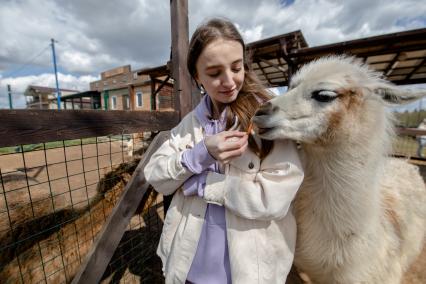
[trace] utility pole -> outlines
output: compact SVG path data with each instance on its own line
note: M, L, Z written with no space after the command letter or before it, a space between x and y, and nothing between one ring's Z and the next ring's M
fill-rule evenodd
M57 103L58 110L62 109L61 108L61 95L60 93L58 80L57 73L56 59L54 43L54 39L52 37L51 41L51 45L53 57L53 61L55 77L56 85Z
M9 83L7 86L8 91L9 103L9 108L12 109L13 109L12 100L12 98L11 87Z

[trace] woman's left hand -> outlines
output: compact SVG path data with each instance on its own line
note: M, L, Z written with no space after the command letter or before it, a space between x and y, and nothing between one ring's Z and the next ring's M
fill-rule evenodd
M229 163L230 160L234 158L242 155L247 148L248 144L248 136L246 132L236 131L224 131L217 134L210 136L206 136L205 140L205 144L208 151L216 160L224 164Z

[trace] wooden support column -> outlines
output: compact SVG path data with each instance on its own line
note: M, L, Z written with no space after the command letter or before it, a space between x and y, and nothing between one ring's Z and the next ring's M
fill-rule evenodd
M186 67L186 55L189 43L188 28L188 0L171 0L170 3L171 16L172 50L172 76L174 80L174 89L173 93L175 110L179 111L181 119L192 110L191 85L191 80Z
M151 94L150 99L151 110L157 110L156 101L156 92L155 88L156 84L155 80L156 78L152 75L150 75Z
M136 109L135 104L135 87L133 84L128 86L129 100L129 106L130 110L134 110Z
M284 39L280 39L281 51L282 57L286 62L288 66L287 75L288 73L288 86L290 86L291 79L292 75L296 72L296 64L288 55L288 47L287 43Z

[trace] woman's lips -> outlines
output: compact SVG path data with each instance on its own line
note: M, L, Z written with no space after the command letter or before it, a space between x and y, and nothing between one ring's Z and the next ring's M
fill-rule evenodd
M227 96L233 95L236 89L234 87L234 89L226 91L219 91L219 93L220 93Z

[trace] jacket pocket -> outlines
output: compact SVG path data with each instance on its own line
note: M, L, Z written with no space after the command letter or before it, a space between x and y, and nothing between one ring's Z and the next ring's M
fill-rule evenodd
M161 257L168 257L169 255L173 239L183 215L182 212L183 208L184 198L180 188L174 195L171 203L167 213L164 220L158 251Z

